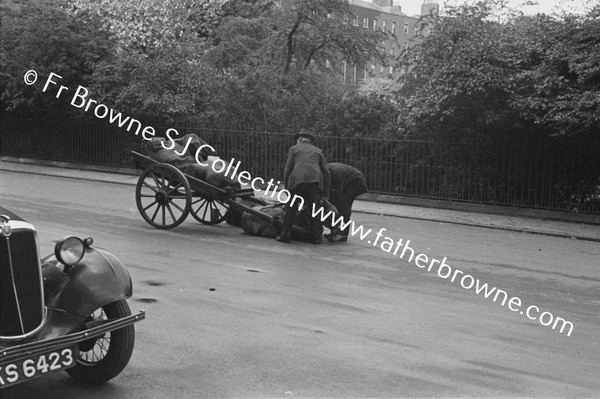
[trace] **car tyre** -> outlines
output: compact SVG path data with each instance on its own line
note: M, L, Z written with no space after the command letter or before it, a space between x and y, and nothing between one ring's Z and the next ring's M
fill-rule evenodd
M80 353L75 366L65 371L77 381L93 384L103 383L117 376L127 365L133 352L135 337L134 325L129 325L121 329L112 331L102 336L80 342L79 347ZM120 300L101 307L88 318L86 324L92 324L101 320L122 318L131 315L131 310L125 300Z

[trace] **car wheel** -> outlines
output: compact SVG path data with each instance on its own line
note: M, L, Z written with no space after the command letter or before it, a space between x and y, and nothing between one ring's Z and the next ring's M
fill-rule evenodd
M87 383L100 383L108 381L118 375L126 366L133 352L135 334L133 325L129 325L121 329L109 332L104 335L80 342L79 347L80 351L76 366L66 370L69 375L79 381ZM85 325L92 326L96 325L103 320L121 318L132 314L126 300L120 300L101 307L88 318Z

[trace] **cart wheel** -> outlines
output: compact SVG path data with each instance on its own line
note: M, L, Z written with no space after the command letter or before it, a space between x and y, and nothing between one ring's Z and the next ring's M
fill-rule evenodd
M168 164L153 164L145 170L139 178L136 187L136 202L138 210L144 220L154 227L160 229L170 229L175 227L182 223L190 212L192 198L191 189L188 181L184 174L175 167Z
M224 202L196 194L191 206L191 213L194 218L203 224L212 225L218 224L224 221L230 208L230 205Z

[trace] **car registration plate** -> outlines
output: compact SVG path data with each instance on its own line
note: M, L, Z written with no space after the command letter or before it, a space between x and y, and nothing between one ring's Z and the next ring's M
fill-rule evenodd
M75 365L78 354L78 346L59 349L13 362L0 365L0 387L4 387L22 382L26 380L34 378L41 375L69 368Z

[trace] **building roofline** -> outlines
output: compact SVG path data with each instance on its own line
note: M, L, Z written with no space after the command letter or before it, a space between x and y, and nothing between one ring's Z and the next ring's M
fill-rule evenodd
M362 0L349 0L349 4L356 6L373 10L382 13L403 17L416 18L416 19L420 18L420 15L416 15L412 16L404 13L401 11L393 11L388 7L381 7L371 2Z

